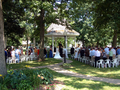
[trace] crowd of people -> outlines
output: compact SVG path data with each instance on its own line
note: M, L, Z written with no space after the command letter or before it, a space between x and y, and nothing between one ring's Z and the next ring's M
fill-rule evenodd
M24 54L23 52L23 48L21 47L17 48L19 47L14 48L10 47L6 48L5 49L5 61L7 64L7 59L12 59L14 61L16 58L18 60L18 64L20 60L20 56L23 55L28 55L28 56L32 54L36 55L34 56L37 57L39 56L40 49L36 47L32 48L34 47L29 47L28 51L27 48ZM44 49L44 54L46 58L47 56L47 51L45 47ZM50 52L49 57L52 58L53 56L51 52ZM50 51L52 50L51 46L50 48Z
M115 48L111 47L107 47L107 45L105 48L99 47L101 48L95 47L88 48L82 47L80 49L79 44L77 48L76 46L75 49L72 45L71 51L71 55L75 54L74 55L75 60L77 60L78 56L82 56L80 57L87 56L85 57L90 58L91 61L95 61L95 68L96 66L96 62L100 59L107 60L105 59L110 59L112 61L115 57L116 59L116 54L119 58L120 56L120 47Z
M18 64L20 60L20 55L24 54L23 53L23 50L21 46L20 49L17 47L15 48L17 49L15 49L11 47L7 48L5 48L5 61L7 64L7 58L10 59L11 57L14 62L15 58L19 59L18 60Z

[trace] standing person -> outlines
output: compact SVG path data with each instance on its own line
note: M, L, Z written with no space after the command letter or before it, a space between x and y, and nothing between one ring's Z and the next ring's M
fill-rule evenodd
M74 49L73 44L70 51L71 55L75 54L74 53Z
M21 55L23 55L23 50L21 45L20 52L21 50Z
M18 60L18 64L19 63L20 57L20 51L17 46L17 49L15 51L15 56Z
M59 44L59 48L63 47L62 46L61 41Z
M95 54L95 67L97 67L96 64L97 62L100 58L101 52L100 54L100 49L97 49L96 47Z
M75 56L74 57L76 61L78 57L76 56L78 56L77 53L78 55L77 50L77 46L75 49Z
M109 51L109 58L112 62L113 53L111 49L113 48L110 48Z
M117 54L119 58L120 56L120 47L117 48Z
M83 59L84 53L84 48L81 48L80 54Z
M105 49L104 49L107 55L107 58L109 58L109 49L106 45Z
M59 45L57 49L56 48L56 53L54 57L55 58L62 58L59 53Z
M88 60L89 58L89 49L87 47L85 50L85 55L87 58Z
M37 57L37 53L38 53L37 47L36 46L34 52L36 57Z
M63 46L61 46L60 51L60 56L63 57Z
M106 60L107 59L107 55L104 49L103 50L102 54L103 60Z
M7 63L7 49L5 47L5 63Z
M113 53L113 59L117 58L116 57L116 51L112 46L111 50Z
M120 64L120 47L118 47L117 50L117 54L119 62Z
M45 47L44 49L44 54L47 59L47 51Z
M39 53L40 51L38 47L37 56L39 56Z
M91 55L91 61L95 61L95 48L92 48L91 53L90 51Z
M53 58L52 46L52 44L50 47L49 58Z
M61 41L59 44L59 51L61 58L62 56L63 52L62 54L63 51Z
M8 59L11 58L11 49L9 47L7 54L8 52Z
M14 47L11 52L12 59L14 62L15 58L15 52Z

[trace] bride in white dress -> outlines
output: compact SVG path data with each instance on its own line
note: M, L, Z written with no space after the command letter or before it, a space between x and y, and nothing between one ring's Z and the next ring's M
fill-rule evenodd
M56 53L54 57L55 58L62 58L59 53L59 49L57 47L56 49Z

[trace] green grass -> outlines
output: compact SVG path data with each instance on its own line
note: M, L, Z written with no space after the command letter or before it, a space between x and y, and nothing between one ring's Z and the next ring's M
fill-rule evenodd
M99 77L112 78L116 79L120 79L120 66L112 68L96 68L86 64L82 63L78 61L72 60L74 62L71 63L72 67L68 68L64 68L70 71L76 72L81 74L93 76Z
M44 66L58 63L62 62L63 61L52 58L46 58L45 61L38 62L37 60L24 62L20 63L12 64L8 65L10 64L7 64L7 68L10 69L19 69L27 67L31 67Z
M103 82L95 81L84 79L74 77L70 76L66 76L62 74L55 72L49 69L48 69L53 75L53 76L56 80L63 81L64 82L64 86L66 86L61 90L120 90L120 86L119 85L111 84Z

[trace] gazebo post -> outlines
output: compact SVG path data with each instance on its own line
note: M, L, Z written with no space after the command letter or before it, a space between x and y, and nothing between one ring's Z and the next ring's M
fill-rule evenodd
M58 47L56 45L57 39L55 37L55 45L53 46Z
M76 48L76 37L74 38L75 46Z
M52 36L52 49L54 55L54 36Z
M65 39L66 47L66 51L67 49L67 35Z

